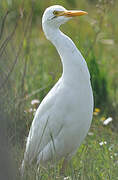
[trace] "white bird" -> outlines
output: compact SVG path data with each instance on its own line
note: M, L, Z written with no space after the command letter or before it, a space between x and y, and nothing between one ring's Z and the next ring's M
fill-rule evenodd
M93 96L90 79L90 76L87 65L83 57L71 39L59 30L60 25L63 24L75 16L80 16L88 13L84 11L68 11L63 7L58 5L54 5L46 9L43 15L42 22L43 30L47 39L51 41L56 48L61 58L62 63L63 67L63 72L61 77L55 85L43 100L37 110L33 121L30 130L27 140L25 153L24 154L24 159L22 165L22 172L26 164L30 164L34 161L36 161L38 165L46 166L48 162L53 163L54 160L57 161L64 157L63 167L65 162L71 159L74 154L76 153L78 148L84 139L90 127L93 111Z

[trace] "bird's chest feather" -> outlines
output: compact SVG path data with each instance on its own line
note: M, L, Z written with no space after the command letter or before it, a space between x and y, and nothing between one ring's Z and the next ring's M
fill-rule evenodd
M90 107L90 103L92 102L92 92L91 87L88 86L90 85L85 85L85 86L83 89L81 85L72 86L65 84L61 84L61 87L58 92L58 96L55 102L55 106L54 108L58 109L60 113L67 117L68 115L72 118L76 119L78 115L79 117L83 116L84 117L86 113L91 114L88 112L91 112L93 107ZM88 91L85 90L88 89Z

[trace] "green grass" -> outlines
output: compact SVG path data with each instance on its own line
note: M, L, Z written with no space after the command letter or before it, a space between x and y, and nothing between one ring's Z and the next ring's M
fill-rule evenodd
M75 180L117 180L118 178L118 145L117 141L118 137L118 133L112 132L111 128L111 124L107 125L108 126L103 126L103 122L99 119L101 119L100 115L93 118L93 120L92 125L89 132L92 132L86 138L83 143L79 148L78 151L71 161L68 164L68 168L67 166L65 177L69 177L70 179ZM24 180L40 180L38 179L45 180L45 179L50 180L63 179L64 177L65 176L60 175L61 162L58 163L52 167L44 168L45 167L40 168L40 170L37 169L36 165L32 165L31 167L27 167L27 168L24 175ZM20 166L22 157L23 157L23 150L21 145L14 147L16 162L17 160L17 165ZM105 144L101 145L99 143L101 142L105 142Z

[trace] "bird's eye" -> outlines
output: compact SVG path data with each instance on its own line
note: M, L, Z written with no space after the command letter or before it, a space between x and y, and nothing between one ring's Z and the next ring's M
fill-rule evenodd
M63 15L64 11L58 11L54 10L53 12L54 16L53 19Z
M57 15L58 17L59 11L54 10L53 13L56 17Z

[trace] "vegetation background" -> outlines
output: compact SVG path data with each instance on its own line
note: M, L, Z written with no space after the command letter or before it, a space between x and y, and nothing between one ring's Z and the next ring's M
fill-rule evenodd
M33 99L37 99L39 104L61 75L62 68L59 56L52 44L48 41L46 39L42 30L41 23L42 14L47 7L56 4L61 5L68 9L79 9L88 11L88 16L84 17L76 18L61 27L62 31L71 37L85 58L87 62L90 71L93 90L94 91L95 107L92 125L87 137L83 144L79 149L77 154L69 164L67 172L67 179L94 180L118 180L118 174L118 104L118 28L117 24L118 2L117 0L61 0L49 0L45 1L29 0L1 0L0 3L0 148L0 172L1 170L0 179L19 179L19 168L23 158L23 154L25 147L25 142L37 105L33 103ZM61 162L60 164L47 170L42 169L37 173L35 166L29 168L26 173L24 179L63 179L59 173L60 166ZM105 126L104 121L111 116L113 121Z

